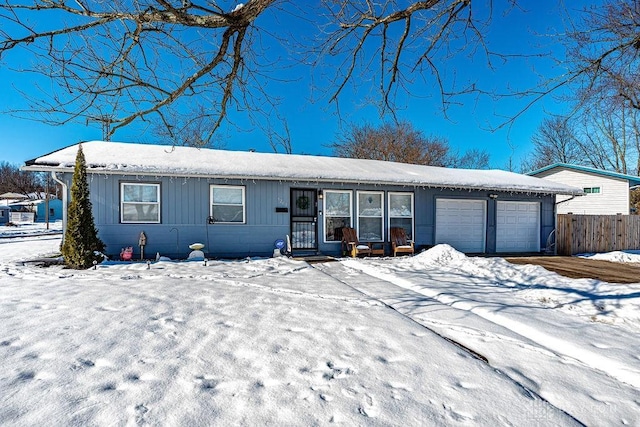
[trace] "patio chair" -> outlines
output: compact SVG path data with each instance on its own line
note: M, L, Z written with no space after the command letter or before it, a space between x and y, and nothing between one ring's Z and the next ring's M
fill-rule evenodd
M384 255L384 246L376 247L375 248L373 243L360 242L358 239L357 233L355 229L350 227L344 227L342 230L342 239L343 253L348 254L352 257L355 257L359 255Z
M391 227L390 229L391 243L393 256L395 256L399 253L403 253L414 254L415 249L414 246L414 242L408 239L405 229L400 227Z

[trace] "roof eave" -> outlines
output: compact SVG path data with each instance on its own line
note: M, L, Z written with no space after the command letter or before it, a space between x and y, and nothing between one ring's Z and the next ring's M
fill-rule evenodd
M292 182L301 181L317 183L341 183L357 185L366 185L405 186L431 188L438 188L473 191L496 191L510 193L552 195L565 195L572 196L581 195L585 193L559 190L513 187L485 186L475 186L431 183L420 181L390 181L356 180L334 178L302 177L281 177L250 175L232 175L181 173L160 171L113 170L88 167L87 173L111 175L128 175L157 177L164 176L178 178L223 179L248 180L262 180ZM68 167L33 164L21 167L21 170L30 171L69 173L74 171L74 167Z

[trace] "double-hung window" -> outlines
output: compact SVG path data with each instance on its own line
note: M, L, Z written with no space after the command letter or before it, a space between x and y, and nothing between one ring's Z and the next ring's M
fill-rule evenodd
M243 224L246 222L245 195L245 186L217 185L211 185L211 209L210 214L215 223L238 223Z
M352 227L352 195L351 191L324 190L324 196L325 240L327 242L342 240L342 227Z
M404 228L408 238L413 240L413 226L414 220L413 197L414 197L413 193L403 192L388 192L389 220L389 228L396 227Z
M160 184L150 183L129 183L121 182L120 201L121 223L160 223Z
M358 220L358 236L359 240L369 242L384 241L383 229L384 219L384 205L383 200L384 192L358 191L357 196L358 206L357 204Z

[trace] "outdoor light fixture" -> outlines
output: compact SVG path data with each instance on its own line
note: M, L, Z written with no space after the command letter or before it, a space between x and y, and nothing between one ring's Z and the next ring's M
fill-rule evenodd
M489 194L488 197L492 199L496 199L498 198L498 194Z
M320 190L318 190L318 199L322 200L323 198L323 192L320 188Z

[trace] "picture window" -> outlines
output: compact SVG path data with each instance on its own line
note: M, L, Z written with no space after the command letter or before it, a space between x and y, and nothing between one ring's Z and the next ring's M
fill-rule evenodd
M340 242L342 239L342 228L352 226L352 195L351 191L342 191L326 190L324 193L324 208L325 230L325 241L328 242L336 241Z
M121 196L120 210L122 223L160 223L160 184L121 183Z
M245 186L215 185L211 185L211 207L210 214L214 223L238 223L243 224L246 222L245 195Z

